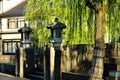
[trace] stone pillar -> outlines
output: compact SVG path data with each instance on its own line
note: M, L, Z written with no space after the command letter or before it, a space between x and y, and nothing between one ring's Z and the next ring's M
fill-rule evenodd
M53 43L51 43L50 52L50 80L55 80L54 77L55 73L54 72L54 68L55 64L54 66L55 58L55 51L53 45Z
M44 46L44 56L43 54L44 60L44 80L50 80L50 47L49 49L46 43Z
M56 50L55 51L55 80L61 80L61 53L62 51L58 49Z
M20 70L19 77L22 78L24 77L24 55L23 48L20 48Z
M97 49L95 49L94 52L93 56L92 67L89 73L90 73L90 77L91 76L89 80L103 80L102 77L103 71L103 67L104 69L103 63L104 51Z
M55 71L54 73L55 66L55 62L54 64L55 60L55 51L53 46L53 42L51 42L51 46L49 50L47 46L48 45L44 46L44 73L45 77L44 75L44 80L55 80Z
M66 25L58 21L58 18L55 18L55 21L47 26L47 28L51 30L51 34L50 41L52 44L51 48L50 49L50 79L52 80L56 79L54 80L59 80L60 78L60 69L61 55L61 50L60 49L62 41L62 33L64 28L66 28ZM55 61L55 67L54 64L54 59ZM54 67L55 69L55 74L54 71ZM53 44L54 42L54 46L53 48ZM55 51L54 49L55 47ZM54 58L55 56L55 60Z
M43 54L44 52L43 57L44 61L43 59L44 63L44 80L47 80L47 71L46 66L47 68L46 63L46 55L47 51L46 53L47 47L47 45L44 45L43 48Z
M34 55L34 53L33 55L34 51L33 48L26 48L20 47L16 52L16 57L17 55L16 59L17 57L16 62L16 76L18 76L22 78L25 77L23 76L29 73L32 73L35 69Z
M20 56L19 58L20 54L20 50L17 46L16 53L16 60L15 73L17 78L19 75L19 70L20 62L19 64L20 60Z

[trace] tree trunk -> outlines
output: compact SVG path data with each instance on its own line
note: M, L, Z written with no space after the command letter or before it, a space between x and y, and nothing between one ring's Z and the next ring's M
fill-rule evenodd
M103 76L104 65L103 67L104 64L103 61L105 47L104 40L104 8L102 3L96 3L95 6L96 17L95 32L95 46L93 56L92 67L89 73L90 73L90 76L91 74L90 80L102 80Z
M96 18L95 31L95 47L100 49L104 49L104 8L102 4L97 4L96 7L97 9L96 14Z

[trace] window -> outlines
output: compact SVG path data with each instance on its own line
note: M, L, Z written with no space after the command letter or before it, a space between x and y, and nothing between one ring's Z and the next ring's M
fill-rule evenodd
M20 41L18 40L3 40L3 53L6 54L15 54L16 52L16 46L20 47Z
M19 28L24 26L24 22L25 22L24 18L9 18L8 21L8 29L14 29Z
M24 25L24 21L25 23L24 18L17 18L17 28L23 27Z
M10 18L12 19L8 19L8 28L11 29L17 28L17 26L15 24L15 18Z

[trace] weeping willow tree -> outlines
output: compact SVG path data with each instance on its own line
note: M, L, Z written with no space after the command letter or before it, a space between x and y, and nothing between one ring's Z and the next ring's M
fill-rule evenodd
M70 40L68 41L72 44L87 43L93 43L94 41L94 11L85 6L85 1L83 0L51 0L40 0L42 1L34 0L29 0L28 3L26 10L27 11L26 16L30 21L37 21L37 31L39 43L43 43L44 41L48 39L49 35L49 31L46 28L46 26L53 21L55 17L58 17L60 21L66 24L67 25L67 29L63 32L65 32L64 36L64 40ZM88 26L89 24L89 28Z
M79 43L85 44L89 44L94 43L95 25L95 11L92 9L86 6L86 0L28 0L28 4L26 10L26 18L28 18L31 22L35 22L37 24L32 27L36 26L35 31L36 35L38 35L39 36L34 37L38 39L39 44L40 46L43 42L48 40L50 32L49 31L46 27L49 23L53 22L54 18L57 17L59 18L59 20L67 25L67 29L64 30L64 40L69 40L70 44L81 44ZM118 0L104 0L105 8L105 42L107 42L118 41L119 37L120 29L120 22L119 18L120 14L120 1ZM93 2L98 0L89 0Z
M104 15L105 11L104 13L104 7L103 0L86 0L86 4L87 6L95 11L95 45L93 53L92 67L89 72L90 76L90 79L88 80L101 80L103 76L103 74L102 76L104 70L103 61L104 53L105 49L104 36L104 24L105 20L103 19L105 19Z

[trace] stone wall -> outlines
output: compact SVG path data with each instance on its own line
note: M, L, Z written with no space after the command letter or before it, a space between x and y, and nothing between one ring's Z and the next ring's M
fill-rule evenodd
M14 56L16 55L5 55L1 54L0 57L0 63L6 63L15 64L16 57Z
M18 59L19 57L16 58L16 55L15 55L1 54L0 57L0 72L8 73L11 74L15 74L15 71L16 59ZM24 54L26 54L24 57L25 60L23 61L25 65L24 64L25 68L25 72L27 73L32 72L35 70L32 68L35 68L35 64L34 55L34 49L32 48L28 49L26 49L24 50ZM20 54L19 51L16 53ZM19 64L19 60L18 62L17 66Z
M14 55L7 55L1 54L0 57L0 72L6 73L10 74L15 75L15 68L16 56Z
M92 57L93 51L93 45L80 44L78 45L71 45L73 46L69 45L68 47L64 47L62 50L61 63L61 70L64 72L72 72L83 73L87 73L91 66Z
M73 45L65 46L62 48L61 61L61 71L63 72L67 72L82 73L88 73L90 68L91 68L91 64L93 53L94 46L93 45L83 44L79 44L77 45ZM118 63L120 63L119 56L120 58L120 43L107 43L106 45L105 56L104 60L105 66L106 69L106 65L111 65L113 63L116 65ZM4 63L15 64L15 55L2 55L1 53L0 58L0 63ZM36 62L37 61L36 63L43 66L43 54L45 53L39 53L39 57L38 55ZM110 69L111 70L112 70L111 68L109 69L107 67L106 71L108 71L104 74L108 76L108 73ZM117 67L115 66L115 70L120 70L120 66L118 64ZM41 52L43 52L42 50ZM49 59L48 57L47 59Z
M91 63L93 55L93 53L94 45L83 44L79 44L77 45L73 45L65 46L62 48L61 59L61 71L64 72L68 72L83 73L88 73L90 68L91 68ZM113 57L117 57L115 56L118 55L118 44L106 44L106 48L105 53L106 51L105 56L105 58L109 57L109 58ZM39 57L41 58L42 59L43 59L43 55ZM43 64L43 62L41 59L40 63ZM47 60L48 58L50 56L47 56Z
M72 72L83 73L87 73L89 70L91 66L91 64L93 53L94 46L92 45L84 44L81 44L77 45L69 45L67 49L67 47L64 47L62 50L61 69L63 72ZM105 55L104 60L105 66L109 64L112 65L110 64L114 65L113 64L117 65L116 70L120 70L120 68L118 64L120 63L120 43L106 43Z
M62 55L61 68L62 72L67 72L80 73L78 74L83 73L81 74L85 73L88 73L90 68L91 68L91 64L93 53L94 46L92 45L88 45L82 44L84 45L79 44L81 45L77 45L69 46L69 49L68 49L65 47L64 47ZM111 78L109 74L111 70L112 71L116 71L115 72L120 70L120 43L108 43L107 42L105 51L104 64L104 73L103 75L105 80L107 80ZM62 74L63 79L68 80L72 80L72 78L76 80L79 80L74 78L78 78L81 79L75 74L63 73L65 74ZM68 76L68 78L66 77L64 76ZM73 75L72 76L72 77L69 76ZM82 75L81 78L83 77ZM115 79L115 76L114 77Z

